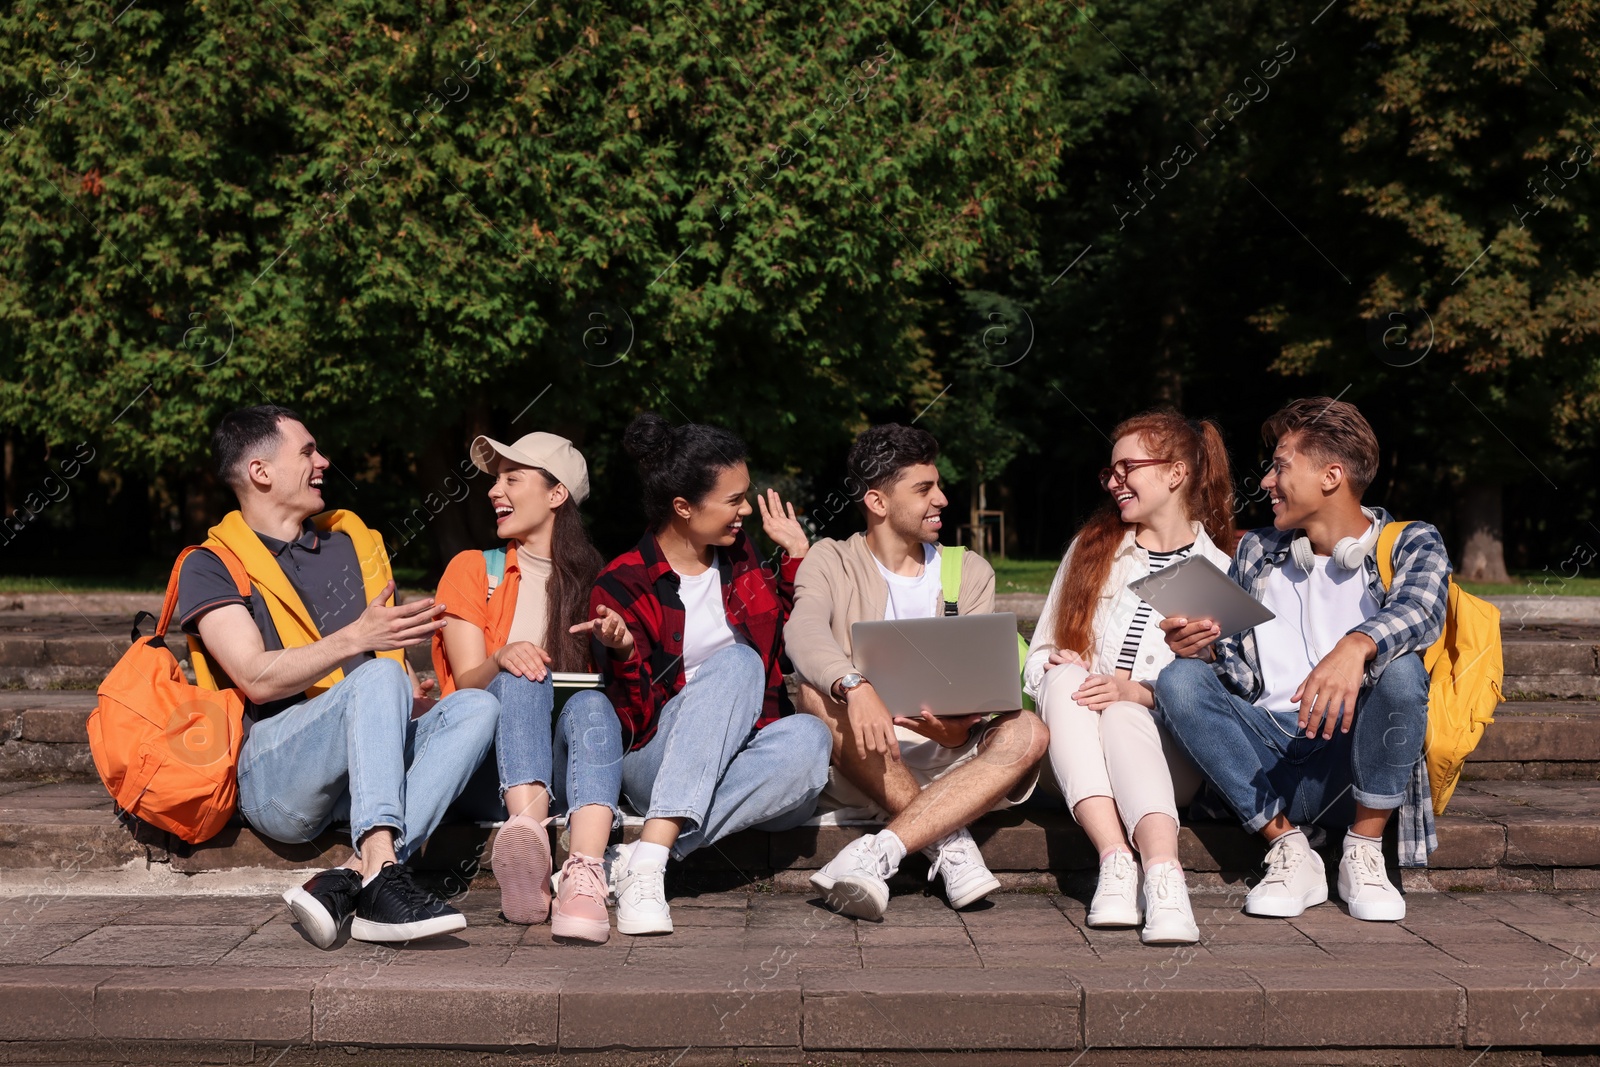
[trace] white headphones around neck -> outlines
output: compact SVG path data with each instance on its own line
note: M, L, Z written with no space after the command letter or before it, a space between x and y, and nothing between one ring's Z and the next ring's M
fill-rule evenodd
M1330 555L1331 562L1346 571L1352 571L1361 566L1364 559L1373 552L1379 532L1376 513L1366 507L1361 510L1369 521L1369 528L1360 538L1346 537L1337 542ZM1302 531L1291 543L1290 550L1292 561L1305 573L1309 574L1314 566L1314 550L1309 540Z

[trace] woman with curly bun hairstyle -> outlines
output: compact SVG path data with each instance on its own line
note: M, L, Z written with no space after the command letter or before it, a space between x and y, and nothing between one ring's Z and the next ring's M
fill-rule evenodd
M805 531L774 489L757 496L763 530L783 551L774 573L765 568L742 524L752 512L745 444L728 430L696 423L675 427L649 412L636 418L625 432L624 447L639 465L648 528L637 546L602 569L591 597L591 614L599 620L620 619L627 637L615 646L595 649L623 732L623 796L646 820L638 842L614 847L609 856L618 930L628 934L671 933L672 923L664 892L664 864L743 828L788 829L808 819L827 780L831 741L826 725L811 716L794 714L781 672L782 630L794 602L794 574L809 545Z

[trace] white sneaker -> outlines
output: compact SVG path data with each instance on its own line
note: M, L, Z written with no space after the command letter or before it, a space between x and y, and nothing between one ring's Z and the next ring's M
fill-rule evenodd
M670 910L664 893L664 865L628 871L628 864L632 850L631 843L608 847L604 864L610 889L616 902L617 928L620 933L633 935L668 934L673 932Z
M1384 860L1379 848L1366 841L1355 841L1346 838L1337 876L1338 894L1347 903L1351 917L1367 921L1397 921L1406 917L1405 899L1388 878Z
M879 921L885 912L889 898L887 880L894 872L888 860L876 849L873 835L865 835L848 844L829 864L812 876L811 882L823 890L825 902L832 910L853 917Z
M1199 933L1193 915L1182 869L1176 863L1166 862L1155 866L1145 872L1143 895L1145 921L1141 933L1141 941L1146 944L1191 944L1199 942Z
M833 888L838 878L851 868L854 862L851 856L853 851L871 838L872 834L867 834L850 842L822 867L811 874L809 881L818 890L824 894Z
M1137 927L1143 919L1139 898L1139 869L1131 853L1119 849L1108 855L1101 863L1096 890L1087 913L1086 922L1091 927Z
M975 840L967 828L960 828L939 842L922 850L930 861L929 882L942 874L945 894L952 909L960 909L974 903L1000 888L1000 882L986 866Z
M1301 835L1284 835L1275 842L1267 853L1267 871L1262 879L1247 895L1243 911L1253 916L1289 918L1300 915L1308 908L1325 902L1328 898L1324 863L1319 855L1310 848Z

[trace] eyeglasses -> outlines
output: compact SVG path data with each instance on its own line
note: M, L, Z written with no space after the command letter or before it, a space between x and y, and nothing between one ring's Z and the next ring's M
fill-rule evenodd
M1157 459L1144 459L1142 460L1122 460L1109 467L1101 470L1099 477L1099 483L1103 489L1109 489L1114 480L1125 484L1131 471L1148 466L1170 463L1172 461Z

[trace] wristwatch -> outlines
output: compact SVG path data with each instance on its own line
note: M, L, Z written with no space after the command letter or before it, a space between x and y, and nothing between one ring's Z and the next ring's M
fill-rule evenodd
M849 692L864 684L866 680L860 673L850 672L841 677L833 686L835 697L842 701L848 696Z

